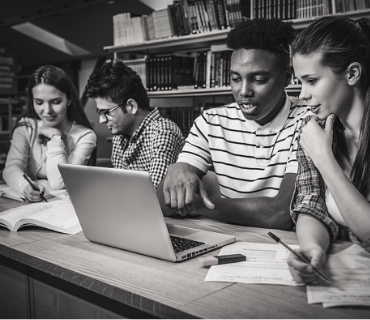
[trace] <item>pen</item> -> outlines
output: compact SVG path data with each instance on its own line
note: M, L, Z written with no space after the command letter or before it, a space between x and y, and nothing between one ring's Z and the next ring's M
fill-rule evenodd
M23 176L35 191L40 191L32 182L25 174ZM42 196L44 195L40 193L41 198L46 202L48 202L44 196Z
M245 256L241 254L233 254L229 255L214 256L208 257L202 257L198 259L198 262L202 264L202 266L207 266L225 264L246 261L246 256Z
M299 255L291 248L286 244L278 237L272 233L268 231L268 235L276 241L276 242L281 244L282 245L298 258L301 261L306 263L310 265L315 273L316 274L322 279L328 283L330 283L330 279L325 275L313 266L311 265L309 260L305 257L303 255Z

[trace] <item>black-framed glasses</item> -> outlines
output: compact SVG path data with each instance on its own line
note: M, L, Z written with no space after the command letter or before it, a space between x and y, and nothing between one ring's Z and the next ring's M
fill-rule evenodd
M99 116L103 116L107 122L108 120L107 114L108 115L112 114L110 113L112 112L118 108L124 105L124 102L123 104L117 105L110 109L101 109L95 108L95 112L99 114Z

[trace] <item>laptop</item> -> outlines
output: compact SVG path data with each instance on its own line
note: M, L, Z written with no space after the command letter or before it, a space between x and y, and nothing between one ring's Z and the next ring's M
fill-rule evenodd
M153 185L148 172L67 164L59 164L59 169L86 238L90 241L122 249L173 262L185 260L236 241L235 236L195 229L166 223Z

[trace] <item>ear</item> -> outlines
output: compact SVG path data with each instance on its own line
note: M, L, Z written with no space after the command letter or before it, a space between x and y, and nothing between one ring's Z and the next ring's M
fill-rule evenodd
M356 62L352 62L347 68L346 73L346 80L349 85L354 86L354 85L358 84L362 74L362 67L360 63Z
M291 65L285 72L285 76L284 87L287 87L290 83L293 73L293 68Z
M137 103L134 99L130 99L128 101L127 100L126 109L130 114L135 115L138 111L138 107Z

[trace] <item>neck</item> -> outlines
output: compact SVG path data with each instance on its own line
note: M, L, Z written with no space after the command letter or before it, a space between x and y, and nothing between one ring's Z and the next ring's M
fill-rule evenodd
M137 129L138 129L145 118L149 113L151 111L147 110L144 110L138 109L138 111L136 115L135 116L135 121L129 133L129 136L132 137L132 136Z
M357 95L353 98L350 109L349 107L343 112L337 114L342 124L345 129L345 135L348 141L348 139L353 143L357 143L360 135L361 125L364 112L364 100Z
M57 129L61 132L63 136L66 136L71 128L73 122L68 119L66 115L64 119L64 120L56 126L56 130Z

